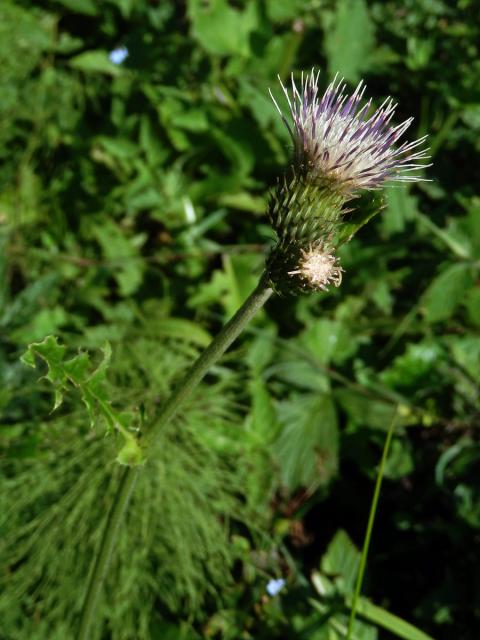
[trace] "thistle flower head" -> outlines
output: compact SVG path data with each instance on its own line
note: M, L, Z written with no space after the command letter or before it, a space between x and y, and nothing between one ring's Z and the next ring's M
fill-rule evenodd
M426 166L423 161L428 157L424 145L426 136L415 141L398 144L399 140L413 121L412 117L395 126L390 124L397 105L388 97L376 111L371 112L372 100L363 101L365 86L361 81L350 96L345 92L346 84L336 76L323 95L319 94L318 82L319 74L313 71L306 76L302 76L299 90L293 79L291 93L280 83L287 99L293 128L272 96L275 104L294 142L295 165L312 178L321 182L331 183L344 193L351 194L362 189L376 189L388 180L408 182L422 180L415 172Z
M326 291L328 285L332 284L336 287L339 287L342 281L342 277L343 269L338 264L338 260L335 256L332 249L327 246L320 245L302 251L299 263L296 269L288 272L290 276L296 276L300 281L300 286L308 290L321 290Z

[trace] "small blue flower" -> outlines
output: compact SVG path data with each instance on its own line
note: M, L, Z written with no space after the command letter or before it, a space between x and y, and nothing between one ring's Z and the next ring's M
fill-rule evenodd
M129 55L128 47L122 46L116 48L109 53L109 58L112 63L118 65L122 64Z
M277 595L283 588L285 585L285 581L282 577L278 579L272 579L267 583L266 590L268 594L272 597Z

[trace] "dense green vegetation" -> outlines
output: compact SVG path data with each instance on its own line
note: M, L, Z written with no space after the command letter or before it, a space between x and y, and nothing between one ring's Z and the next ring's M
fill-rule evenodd
M189 364L255 286L273 239L265 214L268 191L290 154L288 135L267 93L281 94L276 77L320 67L322 88L338 70L353 87L363 76L377 105L389 94L399 101L397 121L415 115L410 139L429 133L433 166L426 171L431 182L387 189L387 208L340 250L345 277L341 288L305 297L274 297L167 429L142 473L109 572L95 637L116 640L159 640L180 638L337 640L344 637L359 556L385 436L396 412L398 417L386 469L354 638L361 640L404 638L446 640L476 640L480 635L480 448L478 439L480 358L480 197L478 163L480 148L480 27L477 0L287 0L104 0L2 0L0 7L0 403L0 639L63 640L74 637L91 563L121 470L116 459L123 445L122 434L111 433L94 403L87 412L80 393L92 374L116 410L141 429ZM40 359L36 371L20 361L29 344L55 334L69 359L81 353L80 386L64 389L63 403L53 412L53 392ZM115 65L108 52L126 46L129 56ZM266 592L270 580L286 581L276 596Z

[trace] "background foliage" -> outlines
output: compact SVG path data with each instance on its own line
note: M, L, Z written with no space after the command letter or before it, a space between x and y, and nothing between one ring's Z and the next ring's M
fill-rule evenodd
M254 286L272 239L264 214L268 188L289 156L288 138L266 91L294 71L320 66L324 85L337 70L352 86L363 76L378 104L389 93L399 100L398 119L415 115L411 138L429 132L433 164L430 183L388 189L386 211L341 250L345 276L341 289L304 298L275 298L213 373L165 437L153 464L147 465L120 543L103 606L106 624L96 630L102 638L299 638L322 640L342 638L378 462L388 426L397 407L400 417L387 467L372 547L356 639L423 638L386 615L385 608L439 639L475 640L480 632L478 378L480 374L480 198L477 155L480 149L479 26L476 0L386 0L190 0L186 2L134 0L43 0L39 2L3 0L0 7L0 278L1 542L0 637L7 639L72 637L92 556L119 471L117 434L106 434L99 419L92 430L79 394L68 393L62 406L52 413L52 390L19 360L29 343L57 334L72 358L80 349L91 351L92 372L107 339L114 349L106 384L109 399L140 428L187 365ZM268 580L283 577L287 583L276 597L265 592ZM129 57L119 66L110 61L108 52L125 45Z

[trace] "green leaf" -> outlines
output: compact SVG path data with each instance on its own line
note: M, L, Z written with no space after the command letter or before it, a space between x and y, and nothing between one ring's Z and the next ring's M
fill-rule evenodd
M53 336L47 336L43 342L30 344L28 349L21 359L28 366L35 367L35 356L39 357L47 364L47 373L45 377L53 385L55 392L54 411L62 404L65 394L71 385L77 388L86 407L92 426L96 423L97 414L102 416L109 430L117 429L125 439L125 444L119 454L119 461L123 464L141 464L143 460L139 446L136 440L129 431L133 417L126 413L120 413L113 409L107 395L107 381L106 376L111 356L111 348L108 343L102 348L103 358L97 368L92 371L92 366L88 353L82 352L69 360L65 360L66 348L58 343L58 339Z
M353 592L356 577L360 559L360 553L347 534L344 530L339 530L332 539L321 561L321 571L328 576L335 578L338 587L343 594Z
M359 615L371 622L389 631L397 637L406 640L433 640L433 638L406 621L380 607L373 604L363 597L357 602L357 611Z
M89 73L100 73L115 76L120 76L123 72L122 68L118 65L116 65L110 61L108 55L110 54L105 50L90 50L77 55L70 59L69 63L71 67Z
M119 452L116 460L119 464L127 466L134 466L143 465L145 461L142 450L137 440L133 436L129 436L126 440L124 445Z
M382 225L386 232L390 234L404 231L407 222L413 220L418 213L417 200L409 192L408 187L404 186L396 186L386 190L386 196L387 206L382 215Z
M332 361L337 364L341 363L346 359L354 354L357 348L356 340L352 336L346 324L342 322L328 319L321 319L316 321L305 330L300 337L299 342L308 354L324 365Z
M279 462L281 477L284 485L292 492L301 486L311 490L328 484L337 471L338 463L339 438L336 413L334 405L329 395L320 394L304 395L281 403L279 407L279 419L283 429L273 447Z
M10 334L11 339L15 340L18 344L25 344L33 340L38 340L50 333L56 331L68 322L68 316L64 308L58 304L53 307L39 310L31 319L29 323L14 330Z
M176 339L203 347L207 347L213 338L207 331L197 324L191 321L182 318L170 317L157 320L155 326L155 332L157 336Z
M280 2L277 0L266 0L266 8L268 17L271 21L280 23L294 20L294 19L299 17L303 11L308 11L309 8L305 0L290 0L287 2Z
M247 422L249 434L251 434L251 439L256 445L265 446L271 444L278 434L279 426L276 412L270 394L266 385L261 376L257 375L249 382L249 389L252 400L252 408Z
M432 378L438 368L439 363L444 357L444 350L440 344L436 341L426 339L416 344L408 344L404 353L396 357L390 367L381 373L381 379L383 383L390 387L399 388L422 386L425 381Z
M447 267L441 274L436 277L423 295L421 303L421 307L424 312L428 322L433 323L448 320L454 313L463 300L468 289L472 286L473 282L471 270L471 265L464 263L459 263Z
M357 200L353 200L351 204L352 212L348 214L346 220L341 225L337 235L337 243L339 246L348 242L352 239L355 234L375 216L382 212L385 206L385 201L383 195L375 192L366 192Z
M63 364L66 348L62 345L58 344L58 340L53 336L48 336L43 342L31 344L26 352L21 357L21 361L25 364L31 367L35 368L35 355L39 356L47 363L48 369L47 373L44 377L51 382L55 390L55 397L53 410L57 409L63 402L63 392L67 386L67 376L64 370Z
M377 429L386 430L391 422L396 410L395 406L390 403L380 400L376 400L347 388L341 388L335 391L335 398L352 421L356 424L364 425L371 429Z
M110 268L112 276L117 282L120 295L127 297L136 292L142 282L145 264L139 257L139 251L138 247L142 245L145 239L142 234L135 237L129 237L124 229L108 218L100 224L93 225L93 233L102 247L103 253L108 262L106 266Z
M227 0L188 0L188 14L191 21L192 34L207 52L214 55L236 55L247 56L250 52L250 34L258 25L257 4L252 2L246 4L246 8L242 11L230 6Z
M329 73L334 76L337 72L346 79L356 83L360 78L361 73L368 69L371 55L375 45L374 26L369 14L368 6L365 0L339 0L336 5L335 14L331 18L330 24L326 25L325 40L325 47L328 59Z

